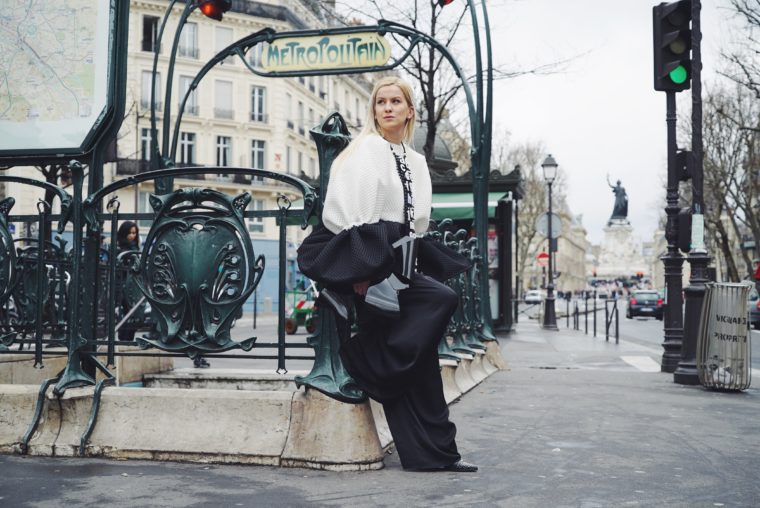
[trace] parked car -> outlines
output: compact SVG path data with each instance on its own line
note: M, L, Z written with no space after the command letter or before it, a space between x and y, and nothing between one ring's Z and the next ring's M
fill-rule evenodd
M662 321L664 314L664 303L658 292L653 290L636 290L631 292L628 298L628 303L626 313L626 318L631 319L636 316L651 316Z
M758 294L757 290L753 288L750 292L747 302L747 306L750 326L756 330L760 330L760 297Z
M542 294L540 290L528 290L525 294L524 298L524 302L527 303L534 304L541 303L542 299Z

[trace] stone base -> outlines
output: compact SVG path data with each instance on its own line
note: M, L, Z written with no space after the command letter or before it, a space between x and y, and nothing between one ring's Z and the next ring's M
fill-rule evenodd
M384 453L379 440L372 411L368 402L355 405L342 403L328 397L315 390L307 390L306 393L297 392L292 401L291 423L286 444L281 456L281 466L304 467L338 471L379 469L383 467Z
M455 372L454 377L457 387L462 394L466 393L478 384L470 373L471 365L474 359L474 357L470 355L460 355L465 357L461 359Z
M52 378L66 367L67 359L67 353L63 348L60 355L50 355L47 349L43 359L43 368L34 368L34 354L4 353L0 355L0 384L19 384L40 385L45 379ZM173 369L174 361L172 357L126 356L115 356L115 368L110 370L116 378L117 385L142 381L143 375L165 372ZM135 346L118 346L116 351L125 352L138 352L142 350ZM103 374L98 371L98 379L103 379Z
M381 404L371 401L356 405L338 402L314 390L297 390L292 379L295 373L285 376L247 371L223 371L186 369L169 374L145 375L145 383L155 388L107 387L103 390L96 424L84 451L85 456L124 459L167 460L212 463L254 464L342 471L380 469L383 465L384 452L393 444ZM42 416L28 446L31 455L76 457L92 411L94 387L68 389L60 399L53 396L51 387L45 395ZM0 453L21 453L20 443L33 418L39 385L1 384L0 389ZM486 351L475 359L463 354L462 361L440 360L447 404L457 399L495 369L494 365L503 361L497 344L489 342Z
M455 377L458 366L458 362L454 360L439 360L443 384L444 396L446 403L450 404L455 400L462 396L462 392L456 382Z

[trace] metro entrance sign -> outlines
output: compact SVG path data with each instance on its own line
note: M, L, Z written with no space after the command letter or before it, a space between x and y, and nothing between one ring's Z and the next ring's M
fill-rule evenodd
M546 267L548 265L549 255L547 252L540 252L536 257L538 265L542 267Z

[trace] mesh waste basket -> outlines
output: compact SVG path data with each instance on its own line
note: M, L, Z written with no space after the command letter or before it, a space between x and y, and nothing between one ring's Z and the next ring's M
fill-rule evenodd
M747 306L746 302L751 287L750 283L708 283L700 320L697 350L697 367L700 384L708 388L731 391L745 390L751 385L751 362Z

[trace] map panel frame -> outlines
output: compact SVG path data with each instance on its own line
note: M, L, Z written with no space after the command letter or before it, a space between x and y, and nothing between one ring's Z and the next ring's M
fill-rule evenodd
M128 3L117 0L49 0L43 9L17 9L17 18L7 15L0 23L0 44L5 50L18 52L15 59L7 58L5 68L0 63L0 82L4 88L0 92L0 165L31 164L36 162L87 158L97 144L111 131L115 121L122 123L115 113L123 110L125 99L125 87L118 84L116 80L125 78L126 58L126 32L128 28ZM24 95L24 86L28 86L29 96ZM43 23L45 30L38 30Z

